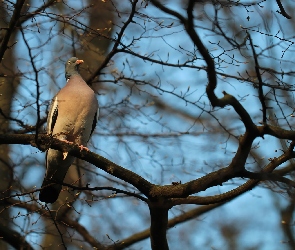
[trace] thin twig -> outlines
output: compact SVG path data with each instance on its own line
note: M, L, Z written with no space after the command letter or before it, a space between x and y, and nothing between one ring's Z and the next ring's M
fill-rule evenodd
M121 43L121 40L129 24L133 22L133 18L136 12L136 5L138 2L138 0L134 0L132 4L132 8L129 17L122 27L120 31L117 35L117 38L111 51L106 57L105 59L99 67L86 82L90 85L91 85L91 83L99 74L102 69L107 66L107 65L113 56L117 53L118 53L118 48Z
M39 102L40 98L40 88L39 77L39 73L36 67L34 61L34 57L36 57L32 55L32 50L30 47L26 38L23 30L21 26L20 30L25 44L28 50L29 55L32 66L35 74L36 90L36 99L37 115L36 128L35 141L38 147L39 147L38 142L38 137L40 125L41 118L40 115L40 106Z
M260 68L258 60L258 57L255 51L255 49L252 40L251 35L246 31L248 33L249 37L250 44L252 51L254 59L255 65L255 69L256 75L258 79L259 83L258 87L259 99L261 103L262 107L263 119L263 123L266 123L266 112L267 108L265 103L263 91L263 84L261 75L259 70Z
M108 190L113 191L117 193L120 193L125 194L129 196L132 196L141 200L145 202L148 202L148 199L145 198L140 195L133 192L125 191L117 188L109 187L89 187L87 184L86 187L79 187L71 185L66 183L62 183L63 186L66 186L72 188L74 190L84 190L91 191Z
M52 219L57 230L59 234L63 245L65 250L67 250L67 248L63 238L63 236L57 224L55 219L52 214L48 206L47 205L46 203L45 206L49 213L51 218L52 218Z

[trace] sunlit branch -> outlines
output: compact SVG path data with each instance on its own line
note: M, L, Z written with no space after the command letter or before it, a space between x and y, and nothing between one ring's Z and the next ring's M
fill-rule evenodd
M148 196L150 189L154 186L152 184L140 176L133 172L118 165L99 155L86 151L81 151L78 145L74 146L66 143L54 138L51 138L47 135L43 135L39 134L38 141L43 150L47 149L48 147L59 150L64 150L64 152L69 152L69 154L79 158L97 166L99 168L112 175L121 179L129 183L135 187L144 194ZM0 135L0 144L22 144L36 146L34 139L35 135L15 135L10 134L8 135Z
M292 181L276 174L271 174L273 170L282 164L295 157L295 152L293 152L294 144L293 142L286 152L279 157L272 159L270 163L259 173L254 173L246 170L242 172L239 176L245 178L249 178L251 179L237 188L234 189L219 195L209 196L204 197L196 196L190 196L186 198L174 198L170 199L171 205L190 204L206 205L229 201L248 191L252 189L261 181L265 181L265 180L281 182L291 186L295 187L295 183Z

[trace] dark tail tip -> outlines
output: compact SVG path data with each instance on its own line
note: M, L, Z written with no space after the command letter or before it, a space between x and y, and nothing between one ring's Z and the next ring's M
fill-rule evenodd
M47 186L49 187L45 187L40 191L39 196L39 200L46 203L53 203L58 199L59 193L53 186Z

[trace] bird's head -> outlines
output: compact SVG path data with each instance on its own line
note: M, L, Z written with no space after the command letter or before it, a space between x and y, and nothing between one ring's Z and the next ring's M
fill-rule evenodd
M79 69L80 63L81 65L84 61L83 60L79 60L79 59L75 57L70 57L72 58L68 59L65 65L65 76L67 80L73 75L78 74L79 74Z

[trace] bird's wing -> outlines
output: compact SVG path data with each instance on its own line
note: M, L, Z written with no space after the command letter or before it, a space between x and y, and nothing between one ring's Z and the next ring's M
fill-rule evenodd
M95 113L93 121L92 126L91 132L89 138L89 140L96 126L98 118L99 110Z
M48 116L47 123L47 132L48 134L52 134L54 128L58 115L58 106L57 95L53 98L50 109Z

